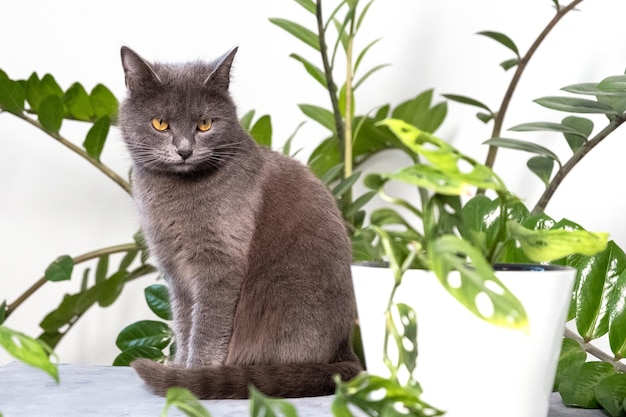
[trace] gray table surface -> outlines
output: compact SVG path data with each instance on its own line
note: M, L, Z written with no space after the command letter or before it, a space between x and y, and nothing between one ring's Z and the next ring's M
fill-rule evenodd
M80 417L97 416L116 417L120 416L147 417L157 417L161 415L166 400L149 392L131 368L121 367L70 365L58 365L61 382L58 386L47 374L18 362L14 362L0 367L0 412L5 417ZM201 402L214 417L249 416L248 400L208 400ZM304 398L289 400L296 407L300 417L331 417L330 405L333 396L326 397ZM605 417L604 413L598 410L584 410L564 407L558 394L553 394L549 417ZM170 409L169 416L183 416L177 409Z

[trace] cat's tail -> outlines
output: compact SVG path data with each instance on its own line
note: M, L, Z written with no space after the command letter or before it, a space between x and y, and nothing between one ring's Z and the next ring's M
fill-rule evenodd
M350 361L327 364L294 364L247 366L220 365L194 369L165 365L145 359L136 359L131 365L146 383L156 394L164 396L170 387L184 387L200 399L241 399L248 398L248 387L252 385L264 394L272 397L289 398L328 395L335 393L334 375L339 375L343 381L348 381L360 373L361 369L359 362Z

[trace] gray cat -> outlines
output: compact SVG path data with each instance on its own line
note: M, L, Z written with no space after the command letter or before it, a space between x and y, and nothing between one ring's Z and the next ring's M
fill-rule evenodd
M129 95L120 108L119 119L123 137L133 160L132 185L148 246L168 284L173 314L173 329L177 348L173 363L166 365L141 359L131 364L153 391L163 396L169 387L185 387L201 398L247 398L249 384L270 396L291 397L324 395L334 393L333 375L349 380L358 374L361 368L351 346L355 307L350 269L351 249L340 213L326 187L299 162L256 144L239 125L235 106L229 93L230 71L236 49L214 63L193 63L180 65L150 64L125 46L121 52Z

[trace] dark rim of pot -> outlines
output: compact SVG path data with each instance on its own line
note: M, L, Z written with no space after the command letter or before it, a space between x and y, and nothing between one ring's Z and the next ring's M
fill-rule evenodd
M549 271L559 271L571 269L571 267L555 265L527 264L504 263L494 265L494 270L499 271L532 271L536 272ZM360 262L354 262L353 265L380 268L386 268L390 265L386 262L358 261Z

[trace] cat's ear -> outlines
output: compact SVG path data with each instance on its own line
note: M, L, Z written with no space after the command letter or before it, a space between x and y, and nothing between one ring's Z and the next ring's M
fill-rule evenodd
M121 47L121 55L122 65L124 69L126 86L132 92L134 90L150 84L161 83L160 79L149 63L147 62L131 49L125 46Z
M204 84L214 86L224 90L228 90L230 82L230 73L232 64L238 48L237 46L216 61L217 62L215 68L205 81Z

